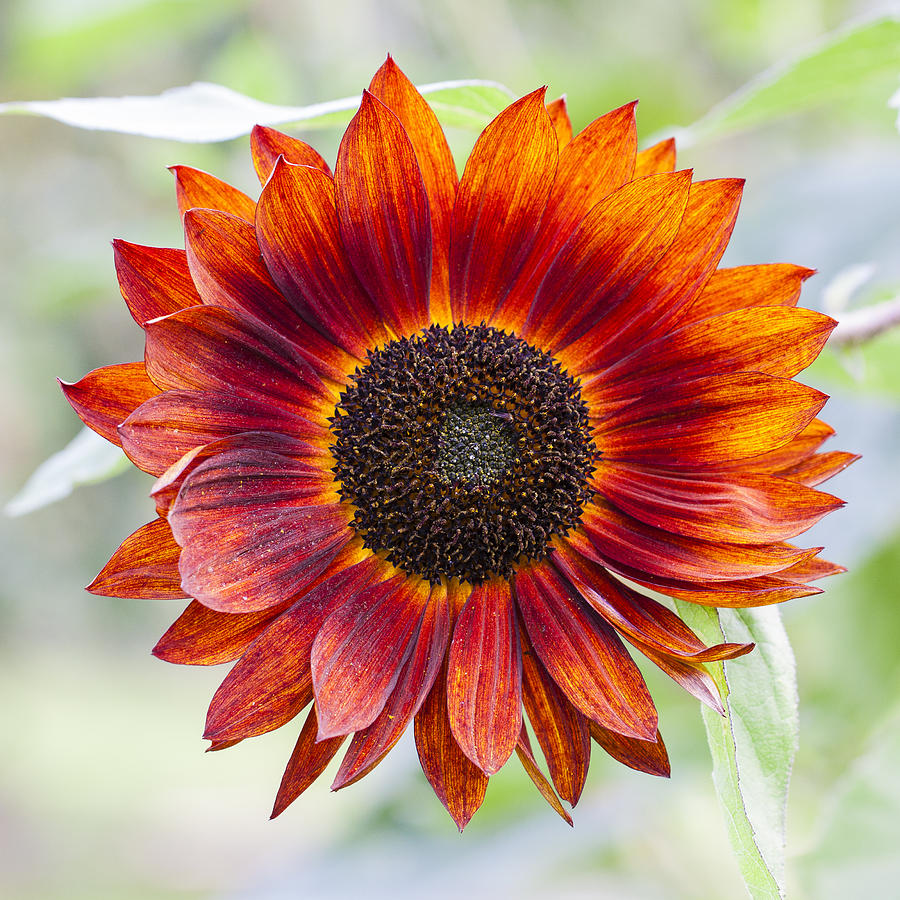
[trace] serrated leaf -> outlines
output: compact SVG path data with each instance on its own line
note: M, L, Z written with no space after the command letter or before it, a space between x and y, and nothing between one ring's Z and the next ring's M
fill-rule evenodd
M360 103L357 96L299 107L274 105L259 101L218 84L197 82L187 86L171 88L159 95L109 98L66 98L50 101L16 101L0 104L0 114L26 114L48 117L75 127L124 133L187 142L213 142L227 140L248 134L256 124L271 125L301 124L306 129L338 125L348 121ZM478 80L459 80L422 85L418 89L426 95L446 124L481 129L511 101L512 93L500 83Z
M103 481L126 470L130 464L120 448L110 443L89 429L83 428L66 447L49 458L37 468L20 491L5 507L5 513L13 517L23 515L62 499L70 494L78 486Z
M713 108L697 122L686 128L675 130L680 147L687 147L704 140L743 130L788 115L846 98L878 79L895 79L900 69L900 17L890 16L837 31L791 61L770 68Z
M756 643L753 653L729 663L708 665L726 705L725 718L704 707L703 716L713 762L713 779L725 817L729 837L748 891L753 898L775 898L784 897L785 873L785 813L790 776L798 740L798 705L794 659L777 607L716 610L678 601L678 610L687 623L708 643L727 641Z

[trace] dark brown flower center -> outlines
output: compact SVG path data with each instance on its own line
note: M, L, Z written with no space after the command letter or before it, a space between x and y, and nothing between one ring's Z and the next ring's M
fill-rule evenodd
M587 410L576 383L551 356L506 333L484 326L457 326L451 329L434 326L412 337L400 339L370 353L366 364L355 371L352 385L343 391L333 419L335 474L340 481L342 498L355 506L354 524L371 550L384 553L397 566L435 582L443 576L479 583L492 575L509 576L518 561L543 557L550 538L575 526L591 491L587 484L597 453L589 435Z

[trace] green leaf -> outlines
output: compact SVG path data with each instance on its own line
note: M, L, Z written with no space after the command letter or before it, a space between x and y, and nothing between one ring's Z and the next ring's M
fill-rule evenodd
M122 450L85 427L66 447L49 458L36 469L22 489L5 507L5 513L13 517L26 514L64 498L80 485L95 483L106 480L124 471L130 466Z
M889 16L833 33L803 54L788 62L770 68L713 108L693 125L675 132L680 146L687 147L705 140L750 128L783 116L842 100L880 79L896 79L900 69L900 17Z
M777 607L716 610L678 601L678 610L688 625L710 644L724 641L755 642L754 652L732 662L708 665L726 705L725 718L704 707L703 716L713 762L713 779L725 817L729 837L748 891L753 898L775 898L784 897L785 872L785 813L790 776L798 740L798 705L794 659Z
M300 107L280 106L259 101L217 84L197 82L188 86L172 88L156 96L105 98L67 98L51 101L16 101L0 104L0 114L23 114L43 116L80 128L111 131L186 142L212 142L232 139L249 133L255 124L272 125L302 124L304 128L320 128L347 122L360 103L357 96ZM481 129L511 101L512 93L496 81L462 80L423 85L418 89L426 95L446 124Z

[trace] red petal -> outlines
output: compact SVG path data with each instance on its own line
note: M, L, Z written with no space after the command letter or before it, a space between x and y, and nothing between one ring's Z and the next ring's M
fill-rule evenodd
M664 255L678 232L690 188L690 171L656 176L627 184L596 205L576 228L553 261L537 292L521 334L549 349L565 346L580 336L602 316L606 321Z
M429 291L431 280L431 219L426 188L413 147L401 123L391 111L368 91L364 91L359 110L346 130L339 149L335 172L336 201L340 231L351 265L381 314L397 334L410 335L429 324Z
M547 762L553 782L561 797L573 806L577 804L586 780L590 759L590 735L587 718L572 706L549 675L535 653L526 632L522 631L523 697L528 717Z
M534 784L553 809L572 827L573 822L571 817L562 805L561 801L554 791L546 777L538 766L533 754L527 732L523 724L520 736L515 748L518 756L524 768Z
M345 739L343 735L331 739L321 740L317 737L318 724L315 704L310 711L285 770L276 798L271 818L277 817L313 783L325 769L337 752Z
M277 288L262 260L254 226L228 213L195 208L184 215L184 225L188 262L194 279L205 303L249 314L292 341L301 355L320 373L341 383L345 383L347 373L352 370L356 361L305 321Z
M176 179L176 193L179 211L183 216L190 208L204 208L224 211L251 222L254 218L256 204L252 199L241 191L215 177L205 172L183 165L169 167Z
M657 716L653 703L639 670L612 629L576 601L551 565L545 563L518 570L515 583L516 599L534 649L551 676L576 708L589 718L621 733L648 739L657 732Z
M451 301L454 321L478 322L489 318L508 293L539 232L539 226L554 178L559 155L556 135L544 104L545 88L529 94L512 104L492 121L478 139L468 160L458 188L451 229L450 276Z
M652 469L619 463L607 464L601 459L590 482L599 493L628 514L645 523L680 535L712 541L763 544L789 539L807 530L825 515L843 505L842 501L828 494L810 489L783 478L766 475L729 473L720 474L694 470L677 471Z
M707 541L682 537L644 524L600 501L595 501L584 510L581 523L602 563L627 576L629 570L637 570L660 578L688 581L724 581L749 578L776 573L814 553L781 544L750 545Z
M725 710L714 681L702 664L696 664L659 653L648 647L643 647L641 651L665 673L690 694L721 715L725 715ZM754 645L749 644L747 652L753 649Z
M432 257L430 308L431 319L441 324L450 324L452 320L449 302L449 253L451 218L458 180L456 166L442 129L435 114L414 86L389 56L373 78L368 90L390 109L399 120L411 141L428 196L431 217Z
M401 573L386 581L366 588L328 617L316 638L312 651L312 673L319 718L319 738L327 738L363 729L372 724L382 710L398 679L402 667L414 647L416 634L422 620L428 596L427 582L414 583Z
M94 431L114 444L121 446L121 440L117 428L138 406L159 393L159 388L149 379L143 361L104 367L94 370L75 383L59 382L65 396L81 420Z
M149 247L114 239L113 244L115 265L121 293L135 321L142 326L146 321L192 306L198 305L202 302L189 272L185 252L179 249Z
M250 643L283 611L283 607L276 607L257 612L240 614L215 612L193 599L185 610L160 639L152 651L155 656L173 664L192 665L215 665L232 661L242 655Z
M171 530L165 519L157 518L127 537L86 590L93 594L114 597L144 599L183 599L187 596L181 588L178 567L180 548L174 541Z
M221 391L294 409L297 414L325 423L335 398L290 341L243 313L218 307L192 307L146 324L145 362L149 377L164 390Z
M447 704L451 730L462 751L488 775L495 774L510 757L518 741L522 725L521 656L511 591L508 581L498 579L475 586L456 623L449 653Z
M595 444L608 459L666 466L713 466L733 460L751 458L786 444L809 424L827 400L827 395L794 381L753 373L708 376L688 382L661 385L649 396L635 401L612 413L599 424L595 433Z
M726 313L738 309L753 307L795 306L799 297L802 281L814 274L814 270L788 264L765 264L744 266L719 270L713 274L696 300L681 320L683 324Z
M779 574L779 577L801 581L809 581L847 572L846 568L817 557L811 557L797 563Z
M676 147L674 138L667 138L637 153L636 158L633 178L636 179L650 175L675 171L676 164Z
M743 182L734 178L692 184L674 240L668 245L665 253L628 296L601 317L596 325L567 354L575 362L576 372L600 367L626 354L637 345L643 346L655 336L665 333L698 293L716 267L728 243L738 211ZM676 175L660 175L634 182L635 186L663 179L675 179Z
M352 534L349 524L352 514L345 505L337 502L329 474L286 454L259 450L232 450L206 460L188 475L170 512L169 523L182 551L179 565L186 593L213 609L228 612L251 612L279 604L297 593L321 573Z
M425 609L414 647L399 673L397 682L378 718L367 728L355 733L331 789L337 790L357 781L374 768L401 737L409 723L421 707L436 678L444 659L450 630L450 621L446 589L440 585L431 587L431 596Z
M244 432L272 430L300 436L319 445L326 446L329 439L327 430L278 405L217 392L167 391L148 400L135 410L118 428L123 449L135 465L155 476L159 476L193 449L224 437Z
M256 221L257 239L267 267L274 281L289 302L306 321L349 353L362 360L369 348L384 338L385 333L378 314L359 282L347 258L339 231L332 179L319 170L304 166L293 166L281 160L277 165L260 197Z
M295 602L253 641L217 690L209 707L204 737L217 740L245 738L268 732L284 724L300 712L312 697L312 682L310 670L310 653L316 635L327 617L377 577L381 564L377 557L369 556L356 564L336 571Z
M559 149L561 150L572 140L573 134L573 128L567 111L566 98L563 96L552 101L546 105L547 111L557 136Z
M590 722L591 735L598 744L616 760L634 769L653 775L664 777L670 777L670 765L661 734L657 732L655 738L649 741L632 739L604 728L597 723Z
M658 602L637 592L609 576L602 567L574 551L572 547L561 541L551 557L561 572L579 593L604 619L644 652L647 648L694 663L736 658L751 651L753 644L725 643L707 647L679 617Z
M254 166L261 185L265 185L274 168L279 156L283 156L286 162L297 165L304 165L319 169L330 176L331 170L327 163L315 149L303 141L266 126L255 125L251 133L251 150Z
M851 464L861 458L859 454L837 451L813 455L791 467L781 470L777 474L782 477L810 487L821 483L841 472Z
M447 669L444 665L414 722L415 740L419 758L423 771L436 794L462 832L483 801L489 778L465 756L452 735L447 710Z
M814 419L789 442L772 450L749 459L742 459L723 464L720 467L729 471L735 470L749 473L778 474L785 469L798 465L812 456L825 440L834 435L834 429L822 420Z

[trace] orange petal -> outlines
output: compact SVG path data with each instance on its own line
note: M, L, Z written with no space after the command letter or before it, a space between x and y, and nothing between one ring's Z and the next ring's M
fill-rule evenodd
M497 116L482 133L469 157L458 189L451 230L450 265L450 285L453 320L474 323L489 319L494 310L506 297L539 232L539 226L555 175L559 155L556 135L544 105L545 89L541 88L518 100Z
M431 219L432 243L432 261L430 311L432 320L446 325L452 321L449 302L449 251L451 218L458 180L456 168L450 149L436 115L412 83L399 68L389 55L386 61L375 74L369 86L369 92L388 107L399 120L406 132L414 150L428 197Z
M674 138L667 138L637 153L633 177L636 179L650 175L674 171L676 166L676 147Z
M590 736L587 718L575 709L556 685L536 655L524 629L520 634L523 642L522 660L523 698L528 717L547 762L554 785L561 797L573 806L577 804L586 780L590 759Z
M636 770L662 777L670 777L670 763L661 735L658 731L653 740L637 740L604 728L596 722L590 722L591 737L609 754L618 761Z
M426 186L411 142L398 118L371 93L365 91L358 111L346 130L339 149L335 171L336 204L341 236L351 264L376 307L397 334L410 335L429 324L429 300L432 247L431 216Z
M403 665L415 646L415 639L422 620L428 595L427 583L413 583L402 572L389 580L368 586L329 616L316 638L311 655L312 674L319 718L319 739L328 738L367 728L378 717L397 682Z
M254 166L261 185L265 185L274 168L279 156L283 156L286 162L297 165L304 165L319 169L330 176L331 172L329 165L315 149L303 141L266 126L255 125L251 133L251 152Z
M277 817L318 778L336 754L345 739L345 735L323 740L319 739L316 708L314 704L302 729L283 776L270 819Z
M104 367L94 370L75 383L58 381L66 398L83 423L115 445L121 446L121 441L117 428L138 406L159 393L159 388L149 379L143 361Z
M571 594L553 567L544 563L518 569L515 582L517 604L535 651L549 673L573 705L587 717L621 733L648 739L657 732L656 711L641 674L612 628L578 602Z
M169 526L165 519L158 518L141 527L124 541L91 584L86 588L89 592L104 596L143 599L183 599L187 596L181 588L178 566L180 548L174 540Z
M541 794L555 811L571 826L573 825L572 818L562 805L561 801L545 776L538 766L533 754L527 732L523 724L522 726L520 736L515 748L517 755L525 770Z
M706 283L703 290L681 320L682 324L744 308L763 306L795 306L799 297L802 283L816 271L791 264L765 264L722 269L715 272Z
M522 723L521 658L511 591L507 580L498 579L475 586L457 621L449 651L447 704L451 730L462 751L488 775L495 774L510 757L518 741Z
M567 110L566 99L564 95L546 104L547 111L557 136L559 149L561 150L572 140L573 134L573 128Z
M253 223L256 204L251 198L236 188L205 172L183 165L169 167L176 179L176 193L179 211L183 216L190 208L203 208L219 210L239 217Z
M810 487L821 483L841 472L851 464L861 458L860 455L841 451L834 451L826 453L815 454L792 466L778 471L779 476Z
M444 664L429 694L414 721L415 742L422 769L437 796L451 815L461 832L484 801L488 778L462 751L452 735L447 710L447 668Z
M703 665L663 654L650 647L641 647L641 651L665 673L685 690L720 715L725 715L725 709L715 683ZM747 652L751 651L755 645L751 644L747 646Z
M203 303L191 277L184 251L179 249L150 247L134 244L121 240L113 240L115 266L121 293L135 321L142 326L148 320Z

